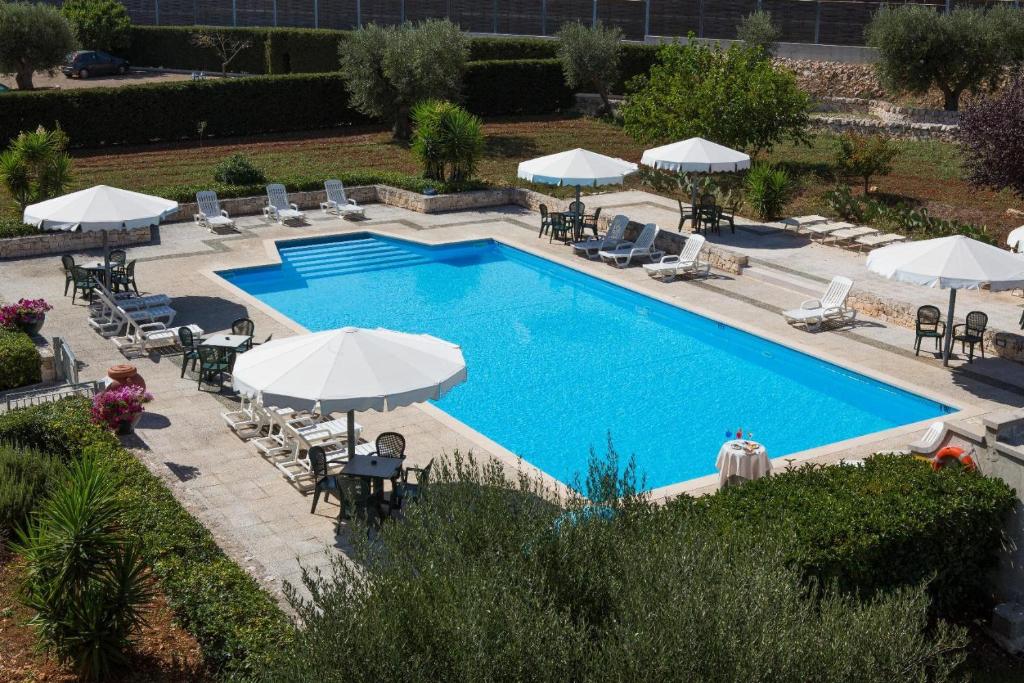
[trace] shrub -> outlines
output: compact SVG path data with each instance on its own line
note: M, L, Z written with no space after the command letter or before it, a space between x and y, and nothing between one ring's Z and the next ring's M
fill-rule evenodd
M541 38L493 37L474 37L470 40L468 57L469 61L512 61L528 59L553 59L558 57L559 42L553 40Z
M39 228L24 223L19 219L4 217L0 217L0 239L4 239L31 235L40 233Z
M22 601L36 612L31 622L62 660L73 662L79 678L86 680L108 680L113 672L126 666L130 641L144 621L142 610L153 598L152 584L141 556L138 541L119 527L118 520L124 511L124 504L117 496L118 476L111 468L90 454L70 465L66 477L43 503L26 531L19 531L15 550L25 557L27 573L22 590Z
M865 195L869 192L871 178L875 175L885 175L892 171L892 162L900 151L897 142L889 137L877 135L862 135L850 132L838 137L838 146L835 159L837 170L843 175L862 178Z
M743 17L737 28L737 38L749 47L759 49L769 56L774 54L781 36L781 30L772 20L770 11L758 10Z
M342 75L354 108L366 115L383 120L392 125L395 139L408 140L411 134L411 109L416 103L428 99L460 100L468 50L467 39L456 25L447 20L429 20L419 23L384 27L372 24L355 32L339 46Z
M1018 73L1009 85L1000 93L973 104L964 110L961 116L959 133L964 152L967 179L974 185L999 189L1007 188L1024 198L1024 71Z
M40 355L32 339L25 332L0 329L0 390L5 390L37 383L41 381L41 362Z
M632 494L628 475L602 488L627 494L598 509L577 498L559 501L537 481L508 479L498 464L478 465L457 455L436 465L426 497L408 509L403 524L386 524L370 543L363 534L353 534L358 564L338 557L331 573L305 575L309 600L288 591L305 631L259 678L268 681L341 680L363 681L532 680L616 681L667 680L726 682L759 680L857 682L904 680L949 681L967 640L962 629L928 623L926 594L918 585L857 602L829 586L806 581L799 568L788 562L793 528L773 537L746 532L740 523L728 528L691 498L666 508ZM606 479L603 466L590 479Z
M209 50L215 54L220 65L221 74L226 76L230 64L245 51L252 47L253 41L244 35L222 31L204 30L193 33L191 40L195 46Z
M47 130L41 126L32 132L21 132L0 156L0 176L9 194L23 209L27 206L62 194L71 182L71 161L66 149L68 140L66 135L58 126L52 130Z
M809 575L823 583L834 582L844 591L869 596L879 591L926 582L938 614L959 619L984 614L991 603L988 573L994 566L1004 538L1004 523L1015 502L1014 492L1002 481L960 469L946 468L934 473L928 464L906 456L882 455L867 459L863 467L803 467L725 491L697 502L719 525L770 537L791 531L797 536L788 556Z
M472 177L484 145L481 120L457 105L448 102L428 100L417 105L412 112L415 130L411 149L423 165L425 177L445 183L457 184Z
M22 449L0 444L0 542L7 538L27 520L29 514L43 497L55 485L62 472L60 461L45 453L30 449Z
M78 43L82 48L117 53L128 48L131 42L131 20L124 5L114 0L69 0L60 7L61 14L70 22Z
M33 89L33 72L53 69L62 64L66 54L75 48L76 42L70 25L56 7L40 3L14 2L10 3L0 2L0 73L15 73L18 89L29 90Z
M467 65L464 88L466 108L472 113L482 116L545 114L567 109L573 105L573 91L566 85L559 61L554 59L525 59L513 61L490 61L472 62Z
M52 307L43 298L31 300L21 298L16 304L12 304L0 306L0 328L11 330L24 330L38 323Z
M995 240L985 227L954 220L941 219L931 216L927 209L910 207L901 202L894 205L890 205L867 197L854 197L848 186L839 186L826 192L823 198L831 213L841 218L870 225L885 231L901 233L915 239L926 239L954 235L964 235L989 244L994 244Z
M561 62L566 84L572 89L593 88L601 98L604 114L611 114L611 106L609 98L611 89L618 78L619 51L623 32L617 27L606 27L599 20L590 28L577 21L564 24L558 33L558 57Z
M784 209L793 190L791 179L784 169L774 167L768 164L757 164L748 172L745 182L745 198L760 220L769 220L779 217Z
M254 164L245 154L235 153L218 164L213 177L219 182L231 185L260 185L266 182L266 177L263 171Z
M89 400L74 398L0 414L0 441L49 452L65 461L73 461L90 452L107 461L119 479L118 498L124 505L120 523L141 541L143 554L169 601L178 622L197 638L209 667L228 675L243 675L263 668L268 659L292 636L289 622L271 597L240 567L225 556L207 529L182 507L167 488L131 453L122 448L113 434L91 423Z
M727 146L754 151L770 148L784 138L803 140L808 119L809 98L798 89L793 74L776 68L757 50L734 44L728 50L692 42L686 45L670 44L660 47L658 62L647 76L639 76L630 83L632 92L621 110L625 131L646 144L700 136Z
M922 5L909 4L895 7L884 7L877 12L866 29L867 43L878 51L879 59L877 66L879 75L886 86L898 92L924 93L933 85L944 94L946 110L958 110L961 94L966 90L976 90L994 84L1007 60L1002 29L983 9L957 7L947 14Z
M93 397L92 414L93 422L113 430L117 430L125 423L130 423L144 412L144 403L151 401L154 397L141 387L132 385L124 385L114 389L110 389L101 392Z
M339 44L349 36L351 32L334 30L316 29L276 28L266 30L266 46L265 51L266 73L273 74L331 72L338 70Z
M196 28L189 26L137 26L132 26L132 39L130 49L125 55L133 65L172 68L201 71L219 71L221 66L214 52L195 45L191 40ZM232 63L235 71L252 74L268 74L267 55L270 32L285 29L240 28L218 27L216 30L253 41L251 48L242 52ZM332 71L337 61L335 54L331 61L331 68L316 71Z

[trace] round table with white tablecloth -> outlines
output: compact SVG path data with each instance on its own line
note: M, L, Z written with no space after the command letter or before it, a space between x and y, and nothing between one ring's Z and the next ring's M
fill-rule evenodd
M724 443L720 449L716 463L720 477L720 484L724 487L733 477L745 480L752 480L771 474L772 468L765 447L761 444L746 440L732 440Z

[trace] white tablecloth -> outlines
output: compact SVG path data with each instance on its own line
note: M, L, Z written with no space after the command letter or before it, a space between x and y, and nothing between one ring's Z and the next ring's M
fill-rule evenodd
M751 442L732 440L724 443L720 449L716 463L720 476L720 485L725 486L731 477L738 477L747 480L752 480L771 474L772 469L764 446L760 444L755 444L756 447L750 450L743 448L743 444Z

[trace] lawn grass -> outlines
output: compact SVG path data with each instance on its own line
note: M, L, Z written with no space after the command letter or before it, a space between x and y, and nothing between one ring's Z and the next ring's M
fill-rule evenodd
M100 183L156 194L169 194L184 187L202 187L212 183L214 167L224 157L237 151L249 155L271 180L287 183L300 179L380 172L398 173L415 178L420 169L409 149L392 141L388 132L372 126L297 134L166 144L78 151L74 153L75 190ZM1010 193L975 189L962 180L959 150L954 144L937 141L901 141L902 149L891 174L873 180L883 198L926 207L936 216L987 225L993 234L1003 234L1021 221L1004 213L1007 207L1021 205ZM476 175L492 185L523 185L516 177L516 165L524 159L580 147L631 160L638 159L644 149L615 125L598 119L542 117L530 119L490 120L485 124L486 148ZM838 181L833 172L834 134L813 134L808 145L780 144L768 156L768 160L785 165L799 180L800 190L787 207L788 214L819 213L825 210L820 194ZM11 201L1 201L0 213L17 214ZM541 188L550 193L568 197L570 188ZM630 180L625 187L640 187L638 180ZM857 188L857 179L848 181Z

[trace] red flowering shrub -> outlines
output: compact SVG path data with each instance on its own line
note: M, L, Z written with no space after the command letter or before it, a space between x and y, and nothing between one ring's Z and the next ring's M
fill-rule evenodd
M52 307L43 298L31 300L21 299L15 304L0 306L0 327L15 330L25 328L38 322Z
M144 411L143 403L153 400L153 396L140 387L129 385L125 385L120 387L97 394L93 399L92 412L92 419L94 423L106 426L111 429L117 429L120 423L130 421Z

